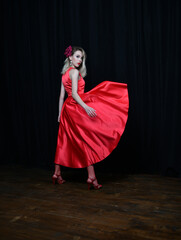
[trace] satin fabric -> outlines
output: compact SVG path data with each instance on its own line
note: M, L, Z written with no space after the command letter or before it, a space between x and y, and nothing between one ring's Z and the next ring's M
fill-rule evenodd
M113 150L117 145L124 131L128 117L129 103L127 84L109 81L103 81L91 90L84 93L85 81L79 72L80 79L78 81L78 87L77 91L82 100L89 106L95 109L97 116L95 117L90 117L86 112L72 97L72 82L69 76L69 71L74 67L70 67L62 77L62 81L68 96L62 107L58 134L56 151L54 163L64 166L74 168L83 168L96 163L106 158Z

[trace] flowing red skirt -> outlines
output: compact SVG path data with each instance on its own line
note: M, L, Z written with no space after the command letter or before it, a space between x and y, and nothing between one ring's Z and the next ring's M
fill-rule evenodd
M90 117L80 105L70 96L65 101L62 108L57 141L57 145L54 163L64 166L74 168L83 168L101 161L109 155L117 145L124 131L128 117L129 102L127 84L109 81L104 81L91 90L85 93L79 94L82 100L89 106L95 109L97 116L95 117Z

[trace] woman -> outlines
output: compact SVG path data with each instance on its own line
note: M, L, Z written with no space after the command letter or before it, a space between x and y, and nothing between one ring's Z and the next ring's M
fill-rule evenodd
M59 102L59 108L58 123L60 121L57 141L57 145L54 163L55 163L55 171L52 177L53 183L57 181L60 185L65 182L61 175L61 170L60 165L73 168L83 168L87 167L88 175L87 184L88 182L88 190L92 185L95 189L99 189L103 186L97 181L93 165L107 157L117 145L124 131L128 116L129 102L127 84L108 81L104 81L88 92L84 93L85 83L83 78L87 74L85 65L86 55L85 51L80 47L73 47L69 46L65 52L66 57L64 66L62 70L62 78ZM67 92L68 96L64 103L65 90Z

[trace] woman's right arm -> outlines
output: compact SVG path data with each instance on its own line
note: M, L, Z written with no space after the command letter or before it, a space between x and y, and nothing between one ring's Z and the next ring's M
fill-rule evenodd
M80 97L77 92L78 85L79 71L76 69L72 69L70 74L70 77L72 81L72 96L77 103L81 106L82 106L89 116L94 117L96 116L95 110L96 112L96 110L90 107L86 104L84 103Z
M58 122L60 122L60 119L61 111L64 101L65 93L65 89L63 84L61 81L61 87L59 101L59 111L58 118Z

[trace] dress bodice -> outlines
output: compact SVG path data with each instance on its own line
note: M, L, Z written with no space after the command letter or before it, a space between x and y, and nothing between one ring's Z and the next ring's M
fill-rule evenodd
M73 67L70 67L62 76L62 81L65 89L68 95L68 96L72 96L72 81L69 75L69 72L72 68L73 70ZM77 93L80 94L84 93L85 86L85 82L83 78L79 72L80 79L78 80L78 84Z

